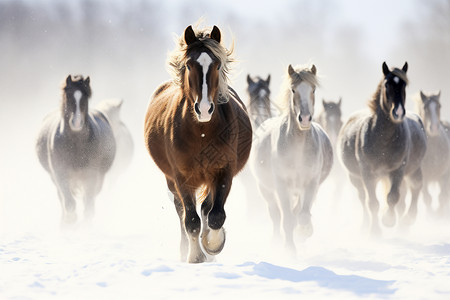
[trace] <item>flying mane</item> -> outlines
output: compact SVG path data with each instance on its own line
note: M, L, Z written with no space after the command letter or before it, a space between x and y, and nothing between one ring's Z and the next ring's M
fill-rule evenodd
M298 85L301 81L305 81L315 86L319 86L319 82L316 76L311 72L310 68L297 66L294 67L295 73L290 76L286 70L283 82L280 95L278 101L278 105L282 112L286 112L289 111L290 106L289 104L292 91L291 91L293 87Z
M380 99L382 87L383 87L384 79L379 83L379 84L376 91L373 96L371 100L369 100L368 105L370 109L374 114L380 105ZM408 84L408 79L406 74L403 70L396 68L390 73L394 76L397 76L407 84Z
M168 70L171 75L174 82L178 85L183 88L184 82L184 77L186 69L186 65L187 53L191 48L204 46L209 49L220 62L219 91L219 95L218 104L228 102L229 96L228 78L229 68L229 64L235 60L232 57L233 49L233 45L229 51L221 44L210 38L211 28L205 28L201 29L195 28L194 31L198 40L198 41L188 46L185 41L183 36L176 36L176 49L169 53L167 61L168 66Z

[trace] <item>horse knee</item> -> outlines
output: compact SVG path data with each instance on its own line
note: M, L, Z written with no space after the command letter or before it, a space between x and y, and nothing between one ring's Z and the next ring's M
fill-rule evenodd
M225 211L222 209L216 209L218 210L212 209L214 210L211 210L208 216L208 225L211 229L216 230L222 228L225 221L226 217Z
M393 190L388 193L387 200L388 204L390 207L394 206L398 203L400 196L400 192L397 190Z
M185 227L188 234L191 235L198 236L200 232L201 226L201 222L200 218L195 211L194 213L188 214L190 213L186 213L185 220Z

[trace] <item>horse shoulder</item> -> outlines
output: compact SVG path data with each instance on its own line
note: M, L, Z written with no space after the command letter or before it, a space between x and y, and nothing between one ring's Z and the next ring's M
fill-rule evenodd
M49 154L51 150L53 142L53 139L56 133L59 129L60 121L60 111L55 111L46 116L43 121L36 140L36 145L35 145L38 158L41 164L45 170L50 171Z

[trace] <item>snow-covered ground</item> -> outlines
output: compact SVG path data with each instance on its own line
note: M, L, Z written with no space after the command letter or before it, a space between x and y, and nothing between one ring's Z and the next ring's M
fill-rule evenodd
M115 186L98 197L96 221L88 228L82 226L63 232L59 227L59 204L49 178L31 159L27 164L32 171L19 174L24 179L34 178L33 189L7 185L3 190L2 215L0 241L0 299L179 299L183 297L204 299L213 297L219 299L255 297L289 299L448 299L450 295L450 234L448 222L430 221L421 210L416 223L409 232L400 234L397 230L385 230L383 238L376 240L369 239L360 229L361 221L360 206L351 187L343 187L336 193L331 181L325 183L313 208L314 236L298 247L297 257L288 257L281 244L273 242L271 235L271 224L262 202L258 215L250 214L247 208L247 195L240 180L236 179L226 207L228 217L226 222L227 240L224 250L214 262L195 265L180 262L178 250L179 234L177 215L167 195L163 177L144 152L139 150L132 166Z

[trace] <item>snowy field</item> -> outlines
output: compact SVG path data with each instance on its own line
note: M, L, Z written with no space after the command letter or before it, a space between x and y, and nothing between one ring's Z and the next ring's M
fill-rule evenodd
M0 299L179 299L183 297L204 299L212 297L222 299L253 297L291 299L448 299L450 294L450 249L448 223L429 220L422 211L409 233L400 233L396 229L384 231L383 239L370 240L361 229L360 206L351 188L343 187L336 193L330 180L323 185L312 211L315 230L313 237L298 246L297 257L288 257L281 244L273 241L271 235L271 224L262 202L255 214L247 212L247 196L240 179L236 179L226 207L228 217L225 226L227 230L227 241L224 249L214 262L195 265L180 262L178 250L179 234L177 215L166 193L163 177L143 151L139 150L133 165L115 186L98 197L96 218L92 226L81 226L67 232L59 229L59 204L50 181L31 158L27 163L33 171L15 175L35 179L32 188L19 188L11 183L3 190L2 227L0 238Z

